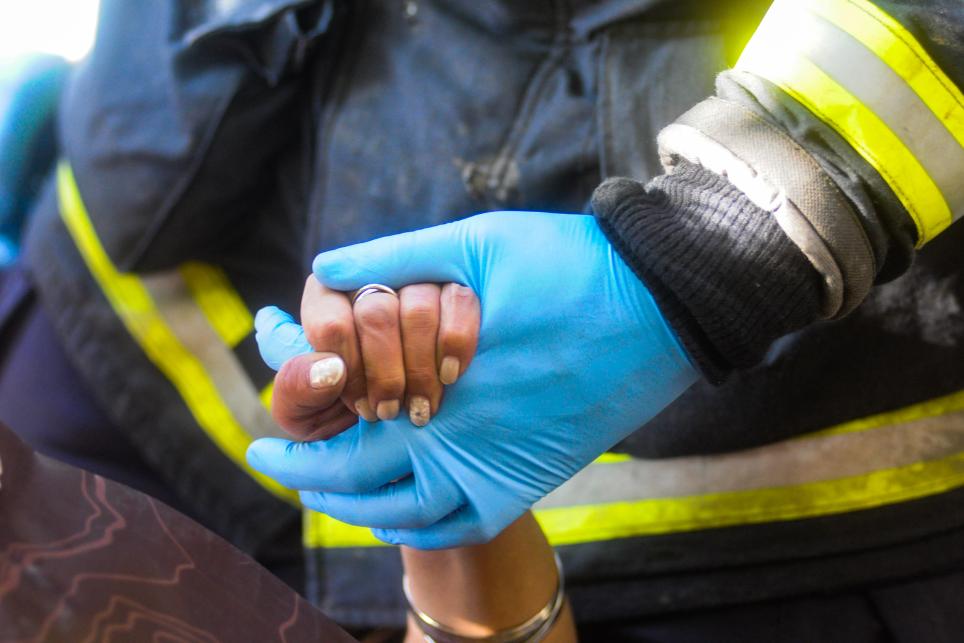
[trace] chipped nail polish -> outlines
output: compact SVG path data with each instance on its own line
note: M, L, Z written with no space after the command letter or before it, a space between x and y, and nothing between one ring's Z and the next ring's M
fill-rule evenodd
M423 427L428 424L431 418L431 405L429 400L423 396L414 396L410 399L409 410L410 421L417 427Z
M311 365L309 372L309 383L312 388L319 389L333 386L339 383L344 376L345 370L344 362L338 357L328 357L317 361Z

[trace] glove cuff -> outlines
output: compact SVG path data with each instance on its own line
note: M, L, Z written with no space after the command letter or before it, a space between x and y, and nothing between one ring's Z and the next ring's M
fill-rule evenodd
M682 160L673 173L655 178L647 187L632 179L616 178L605 181L593 194L593 207L601 227L621 256L649 288L695 364L712 382L719 383L731 370L756 364L775 339L821 318L821 278L810 262L786 235L772 216L757 206L723 177Z

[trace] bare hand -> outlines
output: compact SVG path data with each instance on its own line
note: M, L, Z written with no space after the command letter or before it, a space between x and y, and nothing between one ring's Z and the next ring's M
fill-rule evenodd
M305 284L300 315L306 340L315 351L297 355L284 362L276 375L271 414L281 427L303 440L326 439L354 425L359 415L369 421L394 419L404 407L414 425L425 426L440 407L444 385L454 383L470 364L477 346L480 321L480 303L471 289L457 284L416 284L399 289L399 297L379 292L360 298L353 307L348 294L327 289L311 275ZM293 331L282 324L297 325L292 321L259 330L259 334Z

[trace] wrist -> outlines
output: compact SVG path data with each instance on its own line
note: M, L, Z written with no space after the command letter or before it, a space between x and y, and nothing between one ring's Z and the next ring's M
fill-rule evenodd
M536 631L553 629L562 611L563 592L561 575L553 552L531 514L527 513L487 544L426 552L402 547L406 576L406 590L415 618L410 620L410 632L422 630L427 634L453 632L462 637L475 638L507 635L514 630L531 629ZM571 621L566 613L565 627L571 629Z
M490 542L485 544L430 551L402 547L402 557L413 603L421 610L447 625L468 628L477 632L464 631L470 635L478 635L481 628L493 631L517 625L541 609L553 596L558 580L553 552L531 513L527 512Z

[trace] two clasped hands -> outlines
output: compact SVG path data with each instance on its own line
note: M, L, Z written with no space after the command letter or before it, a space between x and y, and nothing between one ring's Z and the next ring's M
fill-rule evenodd
M265 439L254 442L247 453L251 466L300 492L305 505L348 523L370 527L379 540L421 549L436 549L489 541L543 497L629 433L640 427L694 382L698 376L644 284L622 260L591 216L527 212L493 212L424 230L383 238L317 255L302 306L303 327L277 309L265 309L257 317L257 341L268 364L279 369L274 402L275 418L304 441ZM347 294L371 283L387 285L401 294L372 293L352 304ZM451 383L441 404L443 381Z

